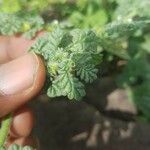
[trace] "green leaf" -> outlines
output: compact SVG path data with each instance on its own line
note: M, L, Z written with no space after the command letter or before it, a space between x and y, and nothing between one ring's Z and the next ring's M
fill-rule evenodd
M44 35L43 37L37 39L37 40L33 45L30 50L42 55L44 57L47 68L48 77L50 78L51 83L49 83L49 87L47 91L47 95L50 97L66 96L70 99L74 99L76 100L80 99L85 95L85 91L83 83L78 79L78 75L83 80L87 82L91 82L97 78L96 72L97 73L98 72L95 66L100 63L102 58L99 51L97 50L98 42L96 34L92 31L90 30L86 30L74 29L70 31L65 31L59 28L57 28L57 29Z
M150 71L149 64L145 57L141 57L137 59L134 59L136 58L130 60L124 68L122 73L119 77L118 81L120 85L128 84L129 85L133 85L137 84L139 80L146 81L150 79Z
M135 31L144 29L146 27L150 24L150 20L146 20L148 19L144 20L135 20L137 21L131 20L125 20L115 21L109 24L105 27L104 28L99 34L98 32L99 40L99 44L107 51L124 59L130 59L130 56L127 50L128 45L127 40L128 37L132 35Z
M144 50L148 53L150 54L150 34L146 36L145 37L145 42L141 45Z
M70 81L70 87L71 89L69 93L68 92L68 97L69 99L73 99L80 100L84 95L85 97L85 93L84 86L77 78L70 78L69 83Z
M150 119L150 82L146 82L148 83L145 83L133 90L134 97L134 101L138 108L138 109L142 111L146 117Z
M48 88L47 95L50 97L55 98L53 97L58 97L63 95L61 89L62 91L61 87L60 87L58 82L56 81L58 80L54 81L53 81L51 86Z
M0 33L3 35L12 35L16 33L20 32L21 27L22 23L20 19L15 15L10 14L0 13Z
M87 52L92 53L96 53L97 51L97 44L98 40L96 35L93 31L89 30L88 30L75 29L70 32L70 33L72 37L72 40L73 44L71 48L71 51L75 51L79 53L85 52L85 53Z
M131 35L134 32L139 29L142 29L150 24L150 20L148 19L138 20L134 20L130 19L128 20L121 20L115 21L109 24L105 27L103 32L102 33L103 38L115 39L118 38Z
M35 37L36 33L44 28L44 22L42 18L40 16L36 15L28 14L29 15L23 14L14 14L0 13L0 34L5 35L13 35L19 33L23 33L23 37L24 36L29 39L33 39L31 38Z
M0 147L0 150L6 150L5 147Z
M132 18L136 16L137 18L137 16L142 17L150 17L150 1L148 0L141 0L143 1L139 0L117 0L118 5L118 9L117 7L115 14L117 17Z
M85 95L84 86L77 78L72 75L74 74L71 74L69 68L70 70L70 66L67 63L65 67L63 65L63 68L58 72L59 74L56 78L52 83L52 85L48 90L48 96L52 97L61 96L61 95L66 96L70 99L74 99L78 100L82 98Z
M38 38L35 43L31 46L30 51L33 51L38 54L41 54L46 60L54 57L54 56L57 52L58 49L59 51L59 46L61 43L61 41L65 34L63 31L64 30L61 30L58 28L52 32L47 33L42 37Z
M0 150L35 150L33 148L28 146L22 147L15 144L9 147L10 148L0 147Z
M80 76L81 80L83 80L87 83L91 83L92 82L96 79L97 79L98 68L97 70L94 65L85 65L83 66L78 68L77 71L77 75Z
M30 26L29 30L28 30L22 35L29 39L31 39L36 36L36 33L41 30L42 30L44 25L44 21L41 17L37 15L32 15L34 16L30 15L26 15L28 16L25 16L24 21L23 20L24 24L28 24L29 28Z
M65 73L60 75L59 75L56 80L53 81L52 84L48 90L48 96L51 97L66 96L70 99L74 99L78 100L82 98L84 96L85 96L84 86L78 79L74 77L69 73Z

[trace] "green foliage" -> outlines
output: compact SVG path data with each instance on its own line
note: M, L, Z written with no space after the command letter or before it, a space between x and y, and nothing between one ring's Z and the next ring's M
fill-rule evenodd
M11 116L13 115L10 114L8 115L6 115L4 119L3 119L1 123L0 134L0 147L3 146L4 142L5 144L5 140L6 140L9 133L9 131L12 120Z
M103 32L103 36L104 34L105 38L114 39L119 38L123 36L128 36L134 33L136 30L144 28L145 26L150 24L150 20L135 20L130 19L126 20L121 20L115 21L111 23L106 26Z
M26 15L22 20L23 28L24 32L23 30L23 36L25 36L26 38L33 39L31 38L35 37L36 33L39 31L43 30L44 26L44 21L40 16L34 15ZM21 15L20 17L22 17Z
M58 4L64 3L67 1L65 0L0 0L0 12L9 13L14 13L24 11L24 10L29 11L33 11L37 13L38 13L46 9L52 5L53 4L60 3Z
M101 58L101 54L100 53L97 49L98 43L97 37L94 32L90 30L86 30L74 29L70 31L66 31L59 28L50 33L48 33L43 37L39 38L33 45L30 50L42 55L44 58L46 62L47 69L50 80L51 81L50 86L47 92L48 96L52 97L61 96L66 96L70 99L75 99L77 100L82 98L85 94L84 86L82 82L91 82L97 78L97 74L98 70L96 68L97 62L95 62L95 56L97 56Z
M69 20L70 21L77 27L84 28L90 28L88 27L92 28L95 27L93 28L98 28L102 26L107 23L108 19L107 12L106 12L104 7L103 6L101 1L97 0L77 0L76 5L76 9L70 13Z
M13 35L17 33L23 33L24 36L30 39L34 37L38 31L41 31L39 30L43 29L44 23L43 19L40 16L36 15L32 15L14 14L0 13L0 34L5 35Z
M150 1L148 0L141 0L143 1L139 0L116 0L118 4L118 8L116 10L115 15L118 17L132 18L137 16L142 17L150 17Z
M145 42L141 44L143 45L141 45L143 49L144 50L148 53L150 54L150 34L149 34L145 36L144 35Z
M143 82L149 82L150 80L150 69L149 65L150 65L148 61L143 57L141 57L137 59L135 58L131 59L125 67L124 70L119 79L119 82L122 84L134 85L133 86L139 85L139 82L142 82L143 85Z
M19 0L1 0L0 3L1 3L0 8L0 12L2 12L9 13L7 12L11 13L10 12L12 13L18 11L22 10L21 9L21 2L20 4Z
M20 19L18 19L16 15L12 15L6 14L1 13L0 16L0 21L1 19L0 24L0 33L4 35L12 35L20 31L21 26L21 22Z
M80 99L85 95L84 84L93 82L97 77L98 70L96 66L99 65L102 60L102 56L100 52L110 55L115 55L120 59L124 59L128 61L119 79L121 85L127 84L130 86L138 84L139 76L144 80L146 80L142 73L143 73L147 76L149 75L148 71L145 72L148 63L144 61L145 57L149 52L149 35L144 35L143 42L136 42L134 36L142 37L145 29L149 27L150 22L149 17L149 0L143 0L139 6L140 2L135 0L126 0L128 1L120 0L110 0L106 1L92 0L84 0L82 1L78 0L70 4L66 1L55 1L50 0L40 1L41 0L35 1L34 0L21 2L16 0L14 3L16 10L4 11L5 7L11 5L11 1L3 1L3 12L18 12L14 14L2 13L0 15L0 33L4 35L10 35L18 33L23 33L24 36L31 38L35 36L38 31L43 30L52 30L52 32L45 34L45 37L38 38L30 50L44 57L46 66L47 67L49 86L47 92L50 97L62 96L66 96L70 99ZM41 10L50 4L58 9L57 4L61 5L60 12L63 17L61 22L55 20L52 24L47 20L48 24L44 23L43 19L38 15L31 15L36 13L35 12L30 14L19 11L24 7L28 13L30 6L32 6L34 10ZM131 47L130 37L133 37L133 47ZM84 29L70 29L73 27L79 27ZM113 20L113 15L114 13L117 19ZM93 31L83 28L90 28L94 29ZM140 48L135 50L135 45ZM70 21L72 25L68 27ZM109 5L111 9L107 9ZM107 24L108 21L112 21L111 22ZM116 1L116 5L114 5Z
M81 79L88 83L89 81L90 83L94 80L97 79L97 75L96 75L98 71L98 69L96 69L94 65L90 64L86 64L86 65L81 66L81 69L78 65L77 68L77 75L80 76Z
M118 20L111 23L106 26L103 30L98 33L100 38L99 39L100 44L102 45L105 50L124 59L130 59L130 56L127 50L128 45L127 40L127 38L133 34L134 34L134 32L138 30L142 30L144 27L149 26L150 22L150 20L146 19L147 20L135 20L137 21L131 20Z
M130 94L139 111L141 111L146 118L150 119L150 48L150 0L74 0L5 0L0 0L0 35L11 35L20 34L29 39L36 37L37 32L44 30L49 32L42 37L38 38L29 50L41 55L45 61L45 65L47 70L47 82L45 86L48 85L47 89L47 95L50 97L66 96L72 100L79 100L86 95L85 87L87 83L91 83L98 78L98 70L102 62L111 66L113 61L123 61L126 63L121 68L121 72L115 72L118 76L117 82L119 86L130 90ZM1 146L4 143L9 129L10 122L6 122L1 128ZM29 147L22 148L16 145L14 145L7 150L31 150L33 149ZM102 55L111 57L111 62L107 59L102 59ZM0 150L6 150L4 147L0 147ZM117 64L114 69L119 70ZM104 70L110 67L104 66ZM111 70L109 74L110 77L112 75Z
M123 18L125 20L143 20L142 21L138 26L143 28L137 30L137 29L129 36L132 37L127 39L128 44L127 51L129 56L130 54L130 59L125 66L122 73L119 75L119 79L118 81L123 87L127 85L131 88L131 91L133 96L133 100L139 110L143 113L146 118L150 119L150 114L149 103L150 97L149 93L150 85L150 75L149 48L149 33L150 15L149 17L150 12L149 9L150 5L150 1L148 0L141 1L135 0L130 1L132 0L124 1L122 0L117 2L119 5L115 13L119 18ZM146 26L142 23L143 21L144 20L146 20L147 24ZM141 23L143 24L142 26Z
M144 115L145 116L149 119L150 119L150 101L149 103L150 97L150 79L149 82L144 83L141 85L137 87L135 87L137 88L133 90L134 100L134 101L136 105L139 109Z
M0 147L0 150L34 150L34 149L28 146L23 147L16 145L11 145L13 146L8 147L10 148Z
M143 112L146 117L150 118L149 100L150 98L149 92L150 74L149 64L150 44L150 33L149 35L150 27L150 0L78 0L74 1L64 0L0 0L0 34L7 35L21 34L30 39L36 36L36 33L42 30L50 31L36 41L32 46L30 50L43 56L47 70L47 81L48 86L47 93L49 97L66 96L70 99L81 99L85 94L85 85L94 81L97 77L99 65L102 61L104 64L107 63L111 66L110 62L104 62L108 60L102 59L102 55L111 56L112 60L117 57L118 61L125 59L126 63L122 68L122 73L115 72L119 77L118 81L120 86L124 87L125 84L132 89L133 97L135 103L139 109Z
M150 54L150 6L150 0L78 0L74 1L66 0L0 0L0 35L11 35L20 34L29 39L36 37L37 32L44 30L49 32L42 37L38 38L29 50L35 52L43 57L47 71L47 89L47 96L52 97L66 96L71 100L81 100L86 94L85 88L87 83L91 83L98 78L98 70L102 62L111 66L113 61L123 61L126 63L121 68L121 72L115 72L118 76L117 82L119 86L130 90L130 94L132 99L137 106L138 110L142 112L144 116L150 120ZM9 129L10 121L1 125L1 146L4 143ZM7 150L31 150L33 149L29 147L22 148L16 145L14 145ZM102 60L102 55L111 57L111 61L103 58ZM6 150L4 147L0 147L0 150ZM114 69L118 70L117 64ZM103 70L108 69L106 65ZM110 77L112 75L111 70L109 74Z

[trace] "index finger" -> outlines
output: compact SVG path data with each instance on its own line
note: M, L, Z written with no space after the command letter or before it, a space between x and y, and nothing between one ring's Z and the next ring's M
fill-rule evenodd
M16 35L14 36L0 36L0 64L5 63L14 59L21 56L26 54L28 50L36 39L37 38L31 39L33 40L27 39L24 37L20 35ZM43 32L39 32L37 35L37 37L41 36L45 33Z
M27 53L27 51L32 44L33 42L33 40L28 40L22 37L18 37L14 36L11 37L7 36L0 36L0 64L5 63L9 61L18 57Z

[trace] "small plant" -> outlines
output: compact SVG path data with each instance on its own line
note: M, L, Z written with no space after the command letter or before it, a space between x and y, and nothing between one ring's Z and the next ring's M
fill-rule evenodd
M98 44L98 38L94 32L90 30L86 30L74 29L70 31L68 31L62 30L57 28L57 29L52 32L48 33L43 37L39 38L33 45L30 50L34 52L43 56L46 64L48 75L49 80L50 78L49 87L47 93L48 96L51 97L62 96L66 96L70 99L74 99L78 100L85 96L85 92L84 85L83 83L87 83L91 82L97 78L97 74L98 70L96 67L101 61L101 55L97 48Z
M80 100L85 96L86 92L85 87L87 83L91 83L98 78L98 70L100 67L102 62L108 61L102 56L107 55L114 56L121 60L125 60L126 64L122 72L117 79L120 86L126 88L131 93L130 95L137 106L147 118L150 118L150 108L149 104L150 94L150 81L149 52L149 34L150 16L149 8L150 4L149 0L145 0L141 1L133 0L109 0L107 2L111 7L112 15L104 3L102 0L99 7L95 9L95 3L97 6L98 2L97 0L91 1L85 0L84 3L77 2L72 12L69 10L64 18L67 23L71 23L73 25L69 26L63 22L57 22L57 23L45 21L40 15L33 13L22 13L18 12L12 13L0 13L0 33L3 35L8 35L21 34L27 38L33 39L38 31L48 31L44 35L36 40L29 50L34 52L37 54L42 56L47 70L47 85L45 88L48 96L51 97L65 96L72 100ZM4 145L7 136L11 121L11 115L5 117L2 123L0 131L0 146L5 146ZM33 149L28 147L22 148L15 145L8 149L11 150L20 150ZM62 2L60 6L66 7L70 4ZM75 20L80 16L84 20ZM101 18L101 14L103 18L98 23L97 19ZM0 150L6 150L3 147ZM91 16L93 20L89 20ZM142 80L142 83L137 81ZM92 22L94 19L94 25Z

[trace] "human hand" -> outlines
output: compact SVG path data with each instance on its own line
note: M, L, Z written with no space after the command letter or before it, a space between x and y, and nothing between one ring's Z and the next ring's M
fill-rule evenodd
M41 89L44 84L45 78L45 70L44 65L40 57L32 53L28 53L27 51L34 41L35 40L27 40L22 37L18 36L7 37L5 36L0 36L0 118L11 112L14 112L13 117L12 125L11 127L7 144L8 146L14 143L21 145L28 145L35 146L35 139L31 138L30 134L34 124L34 118L32 110L25 105L28 101L32 99Z

